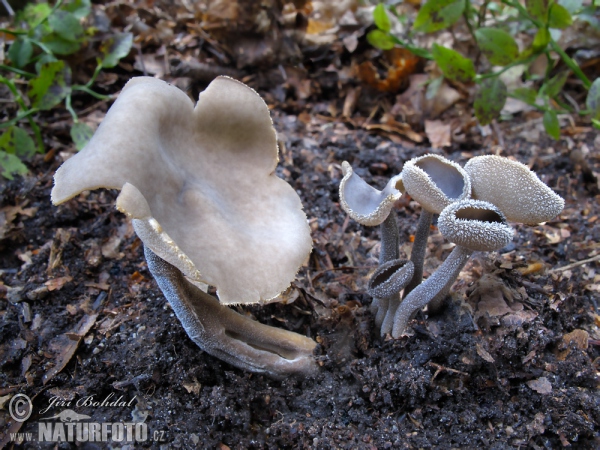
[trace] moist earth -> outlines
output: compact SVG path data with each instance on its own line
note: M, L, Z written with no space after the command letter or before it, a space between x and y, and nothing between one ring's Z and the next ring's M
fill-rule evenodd
M374 326L365 285L376 266L379 249L379 229L363 227L348 218L339 206L338 188L345 159L368 182L380 189L411 158L433 150L395 141L346 124L275 107L272 112L280 140L281 160L277 172L300 193L311 227L315 246L310 259L285 296L287 303L235 309L264 323L307 335L319 342L315 355L320 368L315 376L278 381L239 370L204 353L188 337L148 271L141 244L127 219L113 208L117 191L89 191L57 207L50 205L51 176L67 155L60 153L31 161L31 175L1 184L0 299L0 397L24 393L33 400L33 415L20 427L9 417L6 400L0 415L2 433L17 431L37 435L38 423L69 408L95 422L145 422L149 438L134 447L246 449L307 448L332 449L443 448L598 448L600 444L600 400L598 375L600 335L598 258L600 237L598 184L600 141L592 131L558 141L529 142L505 125L504 148L457 144L439 153L463 165L470 157L496 152L527 164L566 201L565 210L553 221L537 226L515 225L515 240L497 254L476 254L463 270L444 309L435 315L419 312L404 338L380 337ZM395 205L404 256L408 253L421 207L404 197ZM424 275L430 275L453 248L433 227ZM53 443L9 443L14 448L55 448ZM93 406L90 402L121 398L128 406ZM101 448L104 444L87 444L83 448ZM586 161L572 157L583 152Z

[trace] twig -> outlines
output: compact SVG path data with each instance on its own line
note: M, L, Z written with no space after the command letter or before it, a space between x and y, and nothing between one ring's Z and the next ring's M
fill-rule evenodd
M571 269L591 262L598 261L600 260L600 254L599 254L595 256L584 260L581 260L565 266L552 269L548 272L559 272Z
M6 10L9 15L9 16L14 17L15 15L15 13L11 6L8 2L7 0L1 0L2 3Z

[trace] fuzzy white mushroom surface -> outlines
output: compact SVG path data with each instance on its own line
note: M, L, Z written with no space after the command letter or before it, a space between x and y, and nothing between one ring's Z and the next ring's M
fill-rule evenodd
M443 210L438 219L438 227L443 236L450 241L472 251L493 251L501 249L511 241L514 233L512 228L506 223L506 219L500 210L488 202L475 200L464 200L450 205Z
M494 155L486 155L471 158L465 166L465 170L469 175L471 179L473 198L490 202L497 206L504 214L508 220L532 225L550 220L559 214L564 208L564 200L543 183L535 173L522 163L507 158Z
M429 154L414 158L405 164L402 171L402 182L407 193L412 197L427 211L434 214L438 214L452 202L469 198L471 193L471 187L469 177L461 166L441 156L433 154Z
M58 205L85 190L100 188L123 189L117 201L118 208L133 218L136 231L145 244L157 255L175 266L191 279L216 286L220 301L225 304L266 302L287 288L313 247L310 232L300 199L294 189L274 173L278 159L276 135L267 106L257 93L242 83L226 77L218 77L202 92L196 105L179 89L163 81L149 77L138 77L128 82L87 146L80 152L66 161L56 173L52 201Z
M362 225L371 226L381 225L388 216L395 202L401 197L402 193L395 187L402 185L399 175L392 177L382 191L380 191L370 185L354 172L351 166L347 161L342 162L342 168L344 175L339 187L340 203L343 210L353 219Z

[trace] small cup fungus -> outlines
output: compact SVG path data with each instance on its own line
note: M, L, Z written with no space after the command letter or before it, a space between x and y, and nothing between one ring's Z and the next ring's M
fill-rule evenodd
M502 212L491 203L473 200L464 200L450 204L445 208L439 216L438 225L440 231L445 238L457 245L443 263L427 280L420 284L404 298L396 313L392 334L394 338L400 337L413 314L436 298L446 295L470 256L475 251L493 251L498 250L505 246L511 241L513 234L512 228L508 225Z
M218 77L201 94L196 106L183 92L163 81L139 76L127 84L87 146L79 153L65 162L56 173L52 201L59 204L88 189L107 188L122 189L117 201L117 208L133 219L133 226L144 245L149 268L191 338L205 351L238 367L276 377L282 377L295 372L308 373L316 368L312 353L317 343L307 337L266 326L235 313L223 304L265 303L272 300L288 287L300 267L307 259L312 247L310 232L300 199L292 187L274 174L278 156L275 132L266 104L252 89L230 78ZM200 282L215 286L220 303L193 284Z
M427 304L433 309L443 301L456 278L473 252L499 250L510 242L513 232L507 221L514 221L533 224L549 220L561 212L565 202L523 164L497 156L481 156L471 159L464 168L440 156L427 155L411 159L405 166L400 175L392 178L382 193L375 190L359 179L354 182L354 191L348 192L349 182L343 180L340 189L342 207L358 222L369 225L382 223L382 247L380 265L368 283L368 291L373 297L375 322L382 335L392 332L394 338L400 337L413 314ZM392 226L389 217L391 186L408 194L421 204L422 208L410 261L398 259L398 230L394 221ZM438 224L440 232L456 246L443 264L426 281L421 283L427 239L433 214L440 214ZM363 210L377 212L378 220L374 223L366 223L363 218L351 213L348 200L344 200L344 193L346 198L363 199ZM404 299L400 302L398 292L404 288ZM346 172L346 176L352 176L352 172ZM390 237L395 232L395 240Z

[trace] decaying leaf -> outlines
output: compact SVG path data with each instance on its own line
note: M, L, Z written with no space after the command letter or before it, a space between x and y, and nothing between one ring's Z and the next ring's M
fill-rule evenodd
M74 355L81 340L89 331L95 323L98 316L96 313L92 315L85 315L80 321L73 332L64 334L56 338L55 346L60 350L56 356L54 367L47 371L42 380L44 385L50 381L60 372L64 369Z
M540 377L540 378L528 381L527 384L530 388L540 394L545 395L552 393L552 386L549 380L545 377Z

